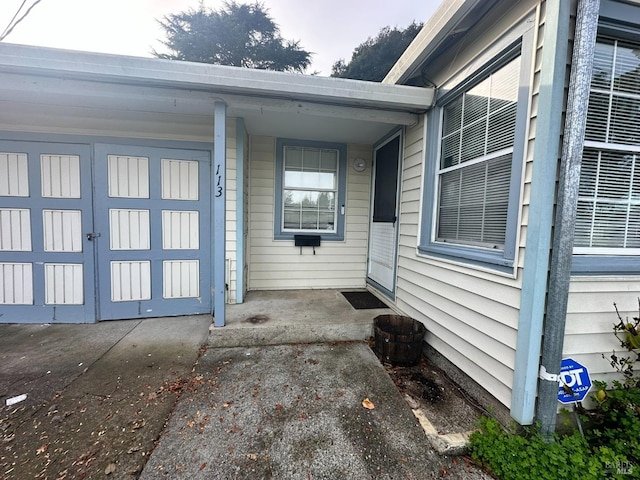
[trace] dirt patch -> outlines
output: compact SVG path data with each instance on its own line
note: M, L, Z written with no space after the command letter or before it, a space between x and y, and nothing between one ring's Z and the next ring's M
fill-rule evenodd
M400 392L405 398L412 409L421 408L431 423L441 434L460 433L475 429L480 415L487 413L438 367L430 363L426 358L422 357L417 365L413 367L400 367L383 364L387 372Z

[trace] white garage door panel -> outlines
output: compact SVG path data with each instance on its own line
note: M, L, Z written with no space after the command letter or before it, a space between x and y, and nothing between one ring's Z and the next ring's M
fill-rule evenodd
M22 153L14 153L0 152L0 196L18 196L25 197L29 196L28 169L28 158L26 154Z
M73 155L50 155L41 155L41 180L42 197L47 198L81 198L80 175L80 157Z
M149 169L147 157L140 157L113 155L108 155L108 197L133 198L149 198Z
M0 263L0 305L33 305L33 281L32 264L28 263Z
M151 300L151 265L149 261L115 261L111 263L111 300L115 302Z
M84 301L83 272L83 265L79 264L45 264L45 304L52 305L82 305Z
M81 252L83 239L82 234L82 212L78 210L43 210L44 242L44 250L47 252Z
M109 210L110 250L150 250L150 210L111 209Z
M31 251L31 236L30 213L30 209L22 209L0 208L0 250L5 251Z

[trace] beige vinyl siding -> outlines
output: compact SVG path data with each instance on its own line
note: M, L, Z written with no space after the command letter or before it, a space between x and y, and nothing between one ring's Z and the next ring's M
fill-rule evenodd
M563 357L570 357L586 366L593 378L606 380L616 376L608 360L612 352L625 353L613 333L612 326L619 321L613 304L616 304L622 318L631 320L639 315L640 276L610 277L600 276L598 277L575 277L571 279L567 311Z
M237 214L236 208L237 204L237 146L236 127L237 123L235 118L227 118L226 127L226 227L225 280L228 286L226 298L226 303L236 304L237 272L237 224L236 220Z
M274 240L275 164L275 137L251 136L250 141L249 186L250 191L248 285L249 290L329 288L360 288L365 286L369 208L371 146L347 145L347 182L345 208L345 241L324 241L313 256L313 249L295 247L292 240ZM351 167L351 161L356 158L366 158L369 165L365 172L357 173Z
M427 328L426 342L506 406L510 407L519 313L531 174L531 163L533 156L533 134L528 134L529 141L525 153L521 194L521 218L514 276L505 276L418 254L417 249L420 226L420 214L423 178L424 140L425 126L422 120L419 125L406 129L399 228L398 277L395 303L399 309L424 323ZM480 28L478 38L468 39L455 64L447 64L445 71L435 67L433 72L447 72L451 75L458 71L467 71L482 51L501 34L536 9L535 2L521 2L511 11L486 28ZM440 85L447 81L446 73L437 73L431 80ZM535 103L532 99L530 118L535 120ZM535 82L531 94L536 97L538 88ZM538 45L536 56L540 55L542 46ZM425 195L434 194L426 190Z
M418 255L416 248L418 243L420 196L422 177L422 135L424 128L422 124L407 130L405 140L405 154L400 208L398 274L396 297L396 304L399 309L427 325L426 341L504 404L508 406L510 401L520 296L520 281L467 268Z

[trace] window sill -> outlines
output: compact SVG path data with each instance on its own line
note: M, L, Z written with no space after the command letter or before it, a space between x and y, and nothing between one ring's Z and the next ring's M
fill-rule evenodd
M321 241L325 242L338 241L344 241L344 235L340 235L337 233L324 233L317 231L298 231L300 232L274 233L274 240L294 240L294 235L320 235Z
M513 275L514 267L514 263L513 259L508 259L504 257L503 252L493 252L479 249L450 245L431 244L418 246L418 253L427 256L441 260L450 262L495 273Z
M640 275L640 256L613 256L591 255L575 255L574 253L572 263L572 270L571 274L577 276L600 275Z

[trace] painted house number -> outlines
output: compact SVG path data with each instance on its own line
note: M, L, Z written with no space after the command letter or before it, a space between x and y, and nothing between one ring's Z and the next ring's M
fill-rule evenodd
M217 184L216 187L216 192L215 197L221 197L223 192L223 187L221 184L220 164L217 164L216 173Z

